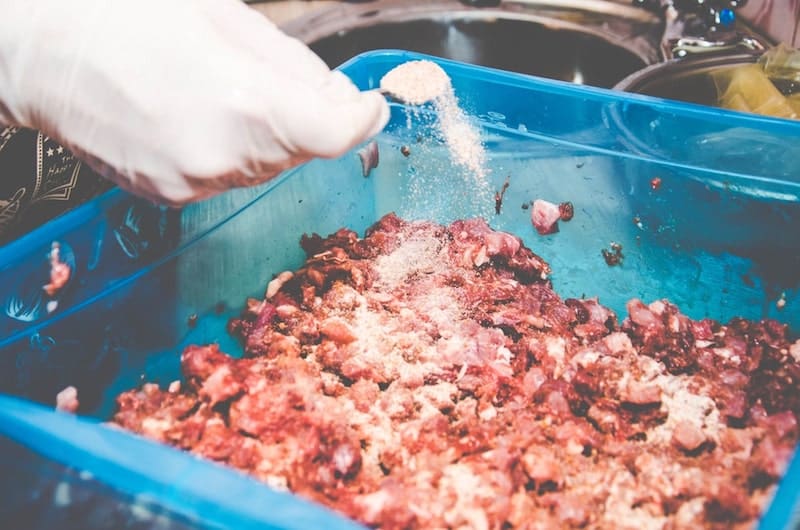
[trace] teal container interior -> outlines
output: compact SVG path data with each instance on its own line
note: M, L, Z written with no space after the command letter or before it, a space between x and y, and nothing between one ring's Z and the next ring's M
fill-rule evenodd
M415 112L393 103L391 123L377 138L381 163L365 178L356 149L336 160L314 160L258 188L237 190L177 212L157 207L116 190L48 224L0 250L0 441L6 449L0 457L0 521L13 521L34 509L42 516L26 526L43 528L66 509L76 521L74 528L90 528L86 508L74 508L74 499L84 499L123 517L149 516L140 524L168 528L348 528L356 526L325 509L268 488L237 473L103 425L113 412L114 395L148 381L165 384L180 378L179 353L189 344L218 342L223 350L238 355L241 347L226 334L226 321L240 312L248 296L260 297L274 274L300 266L305 256L298 243L302 233L327 235L344 226L362 232L386 213L445 222L483 214L494 229L512 232L551 264L554 288L563 297L596 296L623 320L628 299L669 299L691 318L772 318L787 323L797 339L800 326L800 123L785 121L546 80L436 59L449 74L462 107L481 130L489 171L488 196L454 164L434 129L432 109ZM340 68L363 89L376 88L383 74L404 61L429 57L398 51L379 51L358 56ZM555 234L541 237L531 225L529 203L536 198L573 203L576 215ZM795 459L762 523L763 528L790 527L800 481L800 463ZM61 293L48 299L40 288L49 281L48 253L55 241L74 272ZM78 418L52 411L56 393L70 384L78 388L81 407ZM609 267L600 252L614 242L623 245L622 265ZM494 194L509 180L499 215L495 213Z

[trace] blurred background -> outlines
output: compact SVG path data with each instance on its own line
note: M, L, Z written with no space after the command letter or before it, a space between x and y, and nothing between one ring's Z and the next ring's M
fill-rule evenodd
M403 49L474 64L574 83L638 93L790 119L800 118L800 53L792 53L800 44L800 0L296 0L244 1L310 47L333 69L361 52L382 48ZM0 246L22 236L51 219L109 190L111 185L50 138L35 131L10 127L0 130ZM777 57L763 57L781 43L783 47Z
M800 0L752 0L740 8L740 15L757 29L762 32L776 42L782 42L796 47L800 46ZM266 15L278 24L286 23L293 19L341 2L334 0L275 0L267 1L249 0L248 3Z

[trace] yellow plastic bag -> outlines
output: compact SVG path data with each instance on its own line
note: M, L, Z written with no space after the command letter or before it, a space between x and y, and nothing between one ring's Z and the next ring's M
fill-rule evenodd
M800 52L781 45L765 53L757 63L718 70L710 74L716 86L719 106L733 110L789 119L800 119Z

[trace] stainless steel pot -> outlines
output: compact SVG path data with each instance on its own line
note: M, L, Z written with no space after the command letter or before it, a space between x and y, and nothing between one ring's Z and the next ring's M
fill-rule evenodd
M665 131L661 120L644 112L630 112L624 107L608 108L607 124L620 130L619 138L635 152L666 158L673 155L685 163L694 163L699 167L716 167L719 161L709 162L707 146L713 143L717 146L716 153L727 153L727 160L736 160L736 169L745 174L766 175L768 166L777 179L797 180L795 161L800 154L800 145L774 144L768 133L759 138L757 133L747 129L747 122L733 121L728 129L714 127L713 131L706 130L706 122L688 123L682 131L671 127ZM719 107L718 91L712 75L757 62L761 54L691 56L683 59L675 59L647 67L623 79L613 88L624 91L711 107ZM670 154L659 152L655 146L673 145L677 152ZM784 127L795 127L795 122L787 119ZM777 82L779 90L787 94L791 92ZM654 102L651 112L657 112L661 105ZM673 135L668 142L658 135ZM731 115L723 120L734 120Z
M737 55L691 56L684 59L675 59L646 67L626 77L613 87L618 90L642 94L709 106L717 106L717 90L710 74L734 68L746 64L754 63L758 60L759 54L735 54Z
M364 51L391 48L408 50L485 66L600 87L610 87L629 74L659 60L659 46L664 24L656 14L629 4L610 0L570 0L504 1L488 7L477 7L455 0L375 0L361 3L342 3L295 19L281 26L284 31L306 43L332 67Z

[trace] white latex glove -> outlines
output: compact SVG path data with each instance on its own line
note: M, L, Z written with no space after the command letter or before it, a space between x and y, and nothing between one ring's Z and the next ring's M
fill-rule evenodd
M342 73L332 71L302 43L285 35L264 17L237 0L0 0L0 122L39 129L70 148L104 175L130 191L162 203L178 205L208 197L233 186L255 185L290 167L314 157L336 157L381 130L388 120L388 105L378 92L360 92Z

